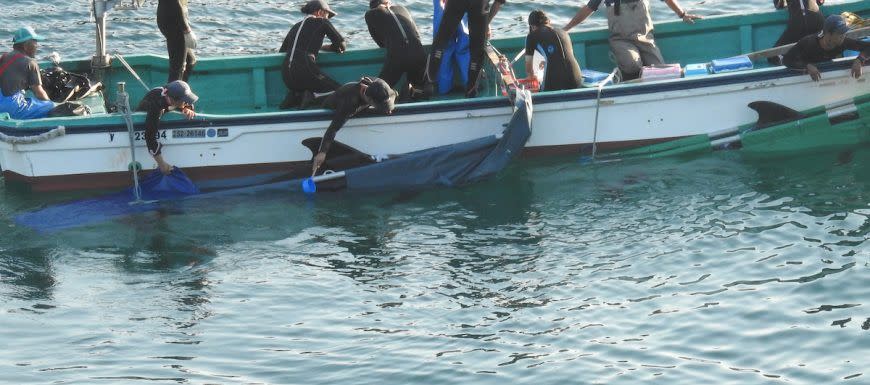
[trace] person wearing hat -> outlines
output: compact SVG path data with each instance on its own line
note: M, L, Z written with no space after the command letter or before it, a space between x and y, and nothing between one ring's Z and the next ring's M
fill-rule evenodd
M359 81L346 83L324 100L324 107L334 110L332 120L322 139L317 153L312 161L312 175L316 174L318 170L325 161L338 130L352 117L362 111L371 107L377 113L388 115L393 111L397 94L385 81L379 78L363 77Z
M433 39L432 50L429 56L427 67L427 82L432 85L438 77L442 60L447 46L455 34L457 28L464 15L468 15L470 62L468 72L468 82L466 86L466 97L476 97L478 92L478 84L483 63L486 41L490 22L507 0L495 0L490 7L489 0L447 0L439 27Z
M574 55L571 40L567 32L561 29L552 27L548 16L541 10L534 10L529 14L528 21L530 31L526 38L525 61L527 77L539 82L533 70L533 58L536 50L546 58L545 82L541 82L540 91L547 91L573 89L580 87L582 82L581 70Z
M154 88L145 95L137 107L137 111L147 112L145 124L145 137L147 148L157 163L158 167L163 174L168 175L172 172L172 166L165 161L162 156L162 146L159 140L159 121L165 113L174 110L181 112L189 119L195 118L194 105L199 98L192 91L187 83L181 80L177 80L160 87Z
M320 70L316 62L319 51L323 50L343 53L346 48L345 40L328 19L337 15L324 0L310 0L301 8L301 12L306 15L304 19L293 26L287 34L278 52L286 53L282 66L282 78L289 91L280 108L288 108L296 106L302 97L306 102L313 98L328 95L342 85ZM331 45L323 45L324 37L329 37Z
M0 56L0 88L2 92L0 100L0 112L6 112L14 119L34 119L46 117L55 106L42 86L38 63L34 58L38 48L38 41L45 40L30 27L23 27L15 31L12 38L13 50ZM27 90L31 90L35 98L29 98L25 96Z
M607 9L608 28L610 33L609 44L617 65L620 71L622 80L631 80L639 77L642 67L663 64L664 60L659 49L655 44L653 32L653 25L649 9L649 0L589 0L564 27L565 32L581 23L597 10L603 2ZM685 12L676 0L662 0L684 23L693 24L695 20L703 17Z
M156 20L160 31L166 39L169 62L168 83L179 79L187 82L196 63L196 57L194 53L197 44L197 40L190 26L188 15L188 0L158 0Z
M365 19L371 36L378 46L386 49L386 59L378 77L386 81L391 87L395 87L402 75L406 75L408 82L408 91L410 96L422 95L425 79L426 53L422 45L416 25L409 11L403 6L394 4L389 0L370 0L370 10L366 12Z
M855 59L851 68L852 75L857 79L862 75L863 66L870 62L870 42L861 41L844 36L850 29L841 15L831 15L826 18L822 32L817 35L811 35L803 37L791 48L787 51L783 58L783 64L787 67L806 71L814 81L821 80L821 75L815 63L828 61L841 56L844 49L860 51L860 55Z

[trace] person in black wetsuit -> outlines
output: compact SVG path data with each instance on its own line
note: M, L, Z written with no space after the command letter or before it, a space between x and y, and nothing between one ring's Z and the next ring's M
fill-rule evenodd
M772 0L776 9L788 8L789 17L786 29L775 43L773 47L778 47L796 42L805 36L818 34L822 30L825 19L819 8L824 2L824 0ZM781 62L781 56L775 56L767 59L772 64L779 65Z
M301 8L301 12L307 15L303 20L293 26L286 36L278 52L286 53L282 66L282 78L289 91L280 108L289 108L295 106L304 95L303 108L312 97L318 97L336 90L341 85L318 68L316 61L319 51L324 50L342 53L346 50L345 40L328 19L336 15L324 0L310 0ZM324 37L329 37L331 45L323 45Z
M370 10L366 12L365 19L371 36L378 46L386 49L386 59L378 77L386 81L391 87L395 87L402 75L406 74L409 85L409 95L413 96L420 95L425 84L425 70L427 55L423 48L415 22L407 9L400 5L395 5L389 0L370 0Z
M545 79L541 86L540 91L547 91L573 89L581 86L582 80L581 70L574 56L571 40L567 32L559 28L555 28L550 25L550 20L542 10L535 10L530 13L528 20L530 31L526 38L525 59L526 72L528 77L537 80L533 68L533 57L536 50L547 59Z
M347 83L343 85L325 99L324 107L334 110L332 120L322 139L317 153L312 161L312 176L316 173L325 160L338 130L352 117L362 110L373 107L376 112L387 115L392 114L397 94L384 80L378 78L364 77L360 81Z
M427 65L427 83L432 84L438 77L442 56L447 45L454 34L463 16L467 13L469 28L469 47L471 59L468 71L468 83L466 87L466 97L473 97L477 96L478 83L485 53L485 47L489 23L507 0L494 0L493 5L489 7L489 0L447 0L441 22L438 28L438 33L434 36L432 48Z
M181 80L187 82L196 62L195 51L197 40L189 25L188 16L188 0L159 0L157 8L157 18L158 28L166 39L169 59L169 70L168 81Z
M192 91L186 82L176 80L162 87L155 88L148 92L140 102L136 110L146 112L145 131L145 137L147 148L157 163L158 167L164 175L169 175L173 167L162 158L162 146L158 140L159 136L159 122L162 116L168 111L177 110L184 114L189 119L195 118L194 105L198 98Z
M828 61L841 56L844 49L862 52L854 61L851 70L853 75L856 79L861 77L864 65L870 62L870 42L861 41L844 36L850 29L841 15L831 15L825 21L822 34L816 35L809 35L800 39L783 57L783 64L787 67L806 71L815 82L821 79L820 72L814 63Z

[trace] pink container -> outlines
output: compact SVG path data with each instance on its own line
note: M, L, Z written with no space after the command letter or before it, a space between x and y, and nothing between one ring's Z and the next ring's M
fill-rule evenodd
M640 78L643 82L680 78L682 74L682 69L680 64L664 64L662 65L646 66L642 67Z

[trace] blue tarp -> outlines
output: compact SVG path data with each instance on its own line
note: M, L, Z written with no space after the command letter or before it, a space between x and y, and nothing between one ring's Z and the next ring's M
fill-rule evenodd
M532 106L529 91L520 91L515 102L515 110L509 123L501 135L488 137L404 154L376 163L345 170L346 183L343 187L349 190L382 191L417 189L435 186L454 186L470 183L495 174L504 168L524 146L531 133ZM19 215L14 219L17 223L42 232L49 232L106 221L119 216L154 210L160 207L160 201L207 198L225 195L248 194L266 191L301 191L301 179L202 193L196 187L180 170L175 169L171 175L165 176L156 171L141 181L142 199L151 202L142 204L129 204L135 199L132 188L111 195L66 203Z
M130 204L136 199L133 188L105 196L94 198L74 201L62 204L50 206L43 209L18 215L15 219L17 223L41 232L49 232L96 223L104 222L112 218L133 213L154 210L162 200L174 200L195 194L199 194L199 190L181 170L175 167L170 175L164 175L157 169L140 181L140 191L143 202Z

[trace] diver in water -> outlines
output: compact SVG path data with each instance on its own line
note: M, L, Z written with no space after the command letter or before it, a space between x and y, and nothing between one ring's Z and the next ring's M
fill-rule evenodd
M197 45L197 39L190 26L188 18L188 0L159 0L157 8L157 18L158 28L166 39L169 62L169 68L168 83L179 79L187 82L197 61L194 51Z
M316 62L319 51L324 50L342 53L346 50L345 40L328 19L336 15L324 0L310 0L300 10L307 16L291 28L278 51L286 54L282 66L282 78L289 91L287 96L281 106L282 110L296 106L302 97L303 109L314 98L325 96L339 88L342 85L320 70ZM323 45L323 41L326 36L330 39L331 45Z

